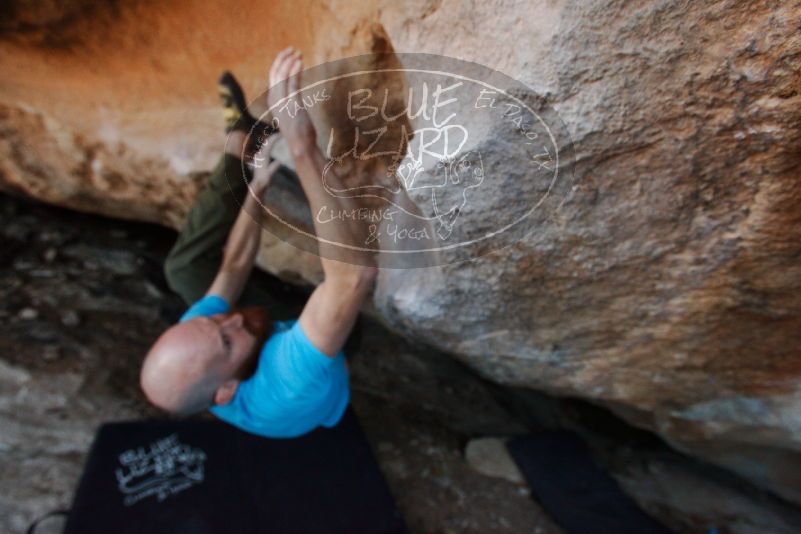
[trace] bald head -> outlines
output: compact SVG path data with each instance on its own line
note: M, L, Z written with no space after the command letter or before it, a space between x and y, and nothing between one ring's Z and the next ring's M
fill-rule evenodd
M257 363L260 346L266 338L267 315L262 309L245 308L218 315L198 317L176 324L164 332L153 345L146 357L140 375L141 386L147 397L154 405L172 413L185 415L203 410L214 404L225 404L233 398L241 380L251 375Z
M217 333L213 323L196 320L191 320L171 327L160 336L147 355L141 371L140 381L142 388L150 401L157 406L172 413L187 414L199 411L211 405L216 391L225 378L216 362L221 349L220 344L215 338Z

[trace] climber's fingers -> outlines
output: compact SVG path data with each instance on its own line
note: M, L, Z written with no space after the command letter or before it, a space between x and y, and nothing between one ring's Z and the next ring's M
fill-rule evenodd
M272 108L283 100L287 96L286 89L286 80L288 73L288 61L293 55L296 50L292 47L288 47L277 54L270 70L270 88L267 99L268 108Z
M289 68L287 80L287 94L290 95L297 92L300 84L300 74L303 68L302 61L302 54L298 52L289 63L288 69Z
M299 72L295 64L299 61L300 51L295 51L284 59L277 74L282 77L284 82L284 88L286 92L286 95L292 94L293 90L290 88L290 84L293 83L292 77L296 70Z
M291 53L283 57L277 67L276 75L280 80L284 80L288 77L291 66L295 60L300 54L299 50L293 49Z
M286 76L281 76L279 73L285 63L287 57L288 57L296 50L290 46L279 52L276 57L271 66L269 77L270 77L270 86L273 86L285 80Z

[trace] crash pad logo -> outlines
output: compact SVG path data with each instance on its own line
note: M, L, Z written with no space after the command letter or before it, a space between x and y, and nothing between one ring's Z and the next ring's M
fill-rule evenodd
M381 267L416 267L464 261L504 248L538 230L544 230L559 210L572 185L572 144L566 129L546 100L527 86L485 66L445 57L425 54L370 54L319 65L302 72L298 91L284 96L260 117L262 121L282 125L307 112L316 126L318 146L328 160L318 177L327 201L312 204L311 212L301 219L286 216L286 204L271 201L269 192L261 205L268 214L268 230L301 248L349 261L353 251L374 252ZM328 232L330 225L348 225L348 232Z
M206 454L200 449L181 443L175 433L151 443L147 446L126 450L118 456L120 466L115 472L119 491L124 495L123 502L125 506L130 506L148 497L154 497L160 501L203 482Z

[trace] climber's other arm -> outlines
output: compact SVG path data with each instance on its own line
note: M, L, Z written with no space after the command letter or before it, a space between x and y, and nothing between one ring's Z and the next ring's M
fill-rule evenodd
M269 157L256 158L263 161L262 167L256 168L243 204L227 239L220 268L206 294L219 296L232 305L237 302L251 273L259 247L261 234L262 209L259 202L279 165L278 160L267 164Z

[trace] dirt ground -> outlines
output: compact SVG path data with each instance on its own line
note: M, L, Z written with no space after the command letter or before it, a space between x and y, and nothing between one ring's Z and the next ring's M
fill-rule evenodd
M33 519L52 509L68 507L96 428L103 422L155 416L138 389L138 369L149 343L183 310L183 303L164 286L160 265L175 235L162 228L94 217L0 196L0 329L0 453L0 532L22 532ZM522 427L496 403L482 381L442 354L412 345L368 320L362 350L353 364L353 403L411 532L521 532L552 533L560 531L529 496L525 486L480 475L468 467L462 451L470 436L511 434ZM264 282L300 306L304 293L265 276Z

